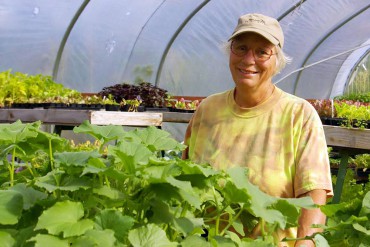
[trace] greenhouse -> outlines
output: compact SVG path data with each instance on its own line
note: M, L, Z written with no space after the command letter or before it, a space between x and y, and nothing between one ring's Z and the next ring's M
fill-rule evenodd
M0 164L0 246L268 246L294 246L294 242L307 246L370 246L370 0L261 0L257 1L245 0L143 0L139 1L117 0L92 1L86 0L0 0ZM258 80L260 87L253 87L251 83ZM319 221L312 212L322 215Z

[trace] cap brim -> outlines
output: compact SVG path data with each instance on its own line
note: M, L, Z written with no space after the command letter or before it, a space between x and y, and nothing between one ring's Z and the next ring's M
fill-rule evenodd
M230 37L228 41L229 41L235 38L235 37L244 33L251 32L256 33L262 36L272 43L272 44L277 45L279 44L279 41L273 36L269 33L260 29L250 28L243 28L243 29L236 31L238 32L233 33L231 37Z

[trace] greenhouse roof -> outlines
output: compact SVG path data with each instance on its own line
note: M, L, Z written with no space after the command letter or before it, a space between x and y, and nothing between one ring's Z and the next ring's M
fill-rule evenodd
M139 1L121 0L87 1L79 0L0 0L0 67L2 71L10 69L30 74L41 74L53 76L54 80L82 92L98 92L104 87L123 82L133 82L139 79L151 82L175 95L204 96L231 88L233 84L228 67L228 58L222 47L232 32L240 15L247 13L261 13L275 17L280 21L285 34L285 45L284 50L294 61L273 79L278 86L286 91L305 98L330 98L343 93L352 73L362 60L370 51L370 0L299 0L261 0L257 1L245 0L226 1L222 0L143 0Z

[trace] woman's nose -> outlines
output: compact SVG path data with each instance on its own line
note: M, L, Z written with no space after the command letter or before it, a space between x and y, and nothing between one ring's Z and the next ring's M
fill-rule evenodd
M255 57L252 49L248 49L246 53L242 58L243 60L252 61L254 62L255 61Z

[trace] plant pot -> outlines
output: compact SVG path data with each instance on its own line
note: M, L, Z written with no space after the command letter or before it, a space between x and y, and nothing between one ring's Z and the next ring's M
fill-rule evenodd
M169 111L173 112L188 113L193 113L196 111L194 110L183 109L171 108L171 110Z
M29 109L30 107L28 103L13 103L11 106L11 108L22 109Z
M106 104L105 106L105 110L108 111L120 111L120 106L118 105Z
M169 108L165 107L145 107L145 111L154 112L168 112L169 110Z
M357 180L360 181L367 182L369 181L370 169L358 168L356 170Z
M345 119L341 118L337 118L325 117L321 117L321 120L324 125L339 126L343 126L344 123L345 125Z
M43 107L46 109L51 109L49 108L56 109L60 109L67 108L68 106L68 104L62 103L47 103L43 104Z
M121 106L120 110L123 111L127 112L131 110L130 109L131 105L127 104L123 106ZM145 107L143 106L138 106L137 109L136 113L137 112L143 112L145 111ZM132 110L131 112L133 112Z

